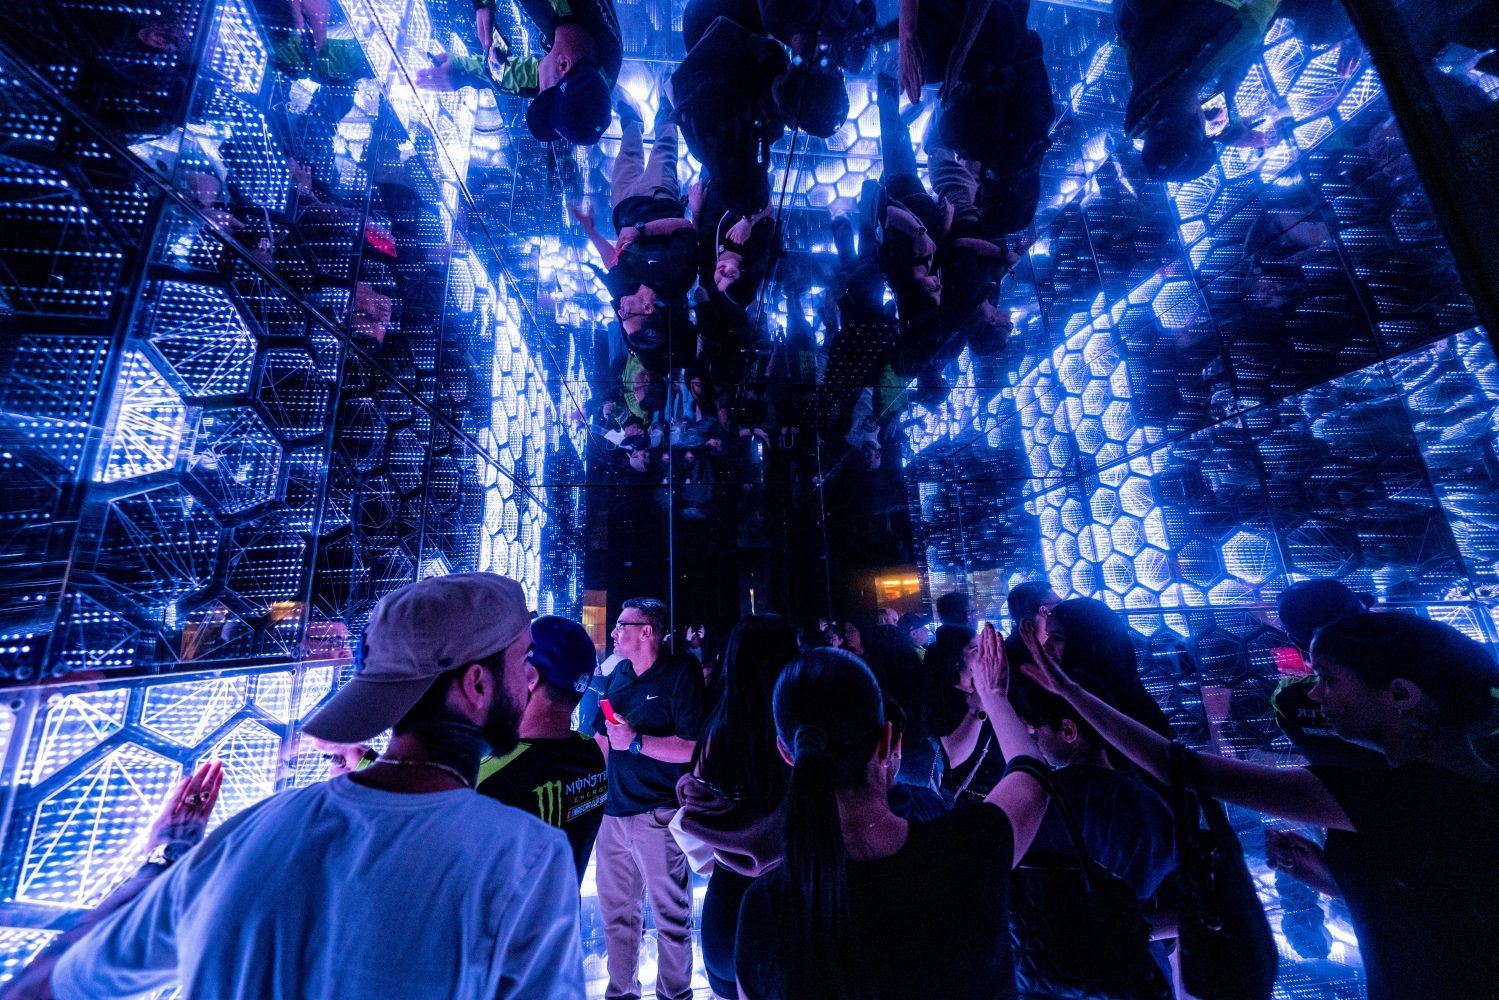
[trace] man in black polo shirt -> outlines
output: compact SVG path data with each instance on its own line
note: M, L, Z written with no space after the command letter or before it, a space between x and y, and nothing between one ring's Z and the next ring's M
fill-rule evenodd
M545 616L532 621L533 648L529 658L537 673L519 724L520 741L512 752L499 757L485 757L480 766L477 790L505 804L521 809L564 831L569 839L580 883L597 836L607 789L604 755L592 740L571 730L572 713L587 690L598 662L593 644L582 625L559 617Z
M697 277L697 238L693 223L686 218L677 171L678 131L664 95L655 122L655 137L648 159L643 142L643 123L637 110L627 99L618 102L623 134L611 177L611 198L617 241L612 243L598 231L591 208L585 204L569 205L569 211L598 250L608 270L605 279L625 343L650 373L661 375L690 361L696 350L696 332L688 313L688 294Z
M688 863L668 827L677 808L676 781L687 771L705 714L701 673L697 665L663 654L662 645L669 628L666 606L653 598L626 599L613 631L615 652L623 658L605 683L599 710L592 722L600 746L608 753L608 793L597 843L596 881L605 927L609 979L605 998L640 998L638 966L643 914L643 892L649 892L658 937L657 997L661 1000L688 1000L692 994L691 904Z

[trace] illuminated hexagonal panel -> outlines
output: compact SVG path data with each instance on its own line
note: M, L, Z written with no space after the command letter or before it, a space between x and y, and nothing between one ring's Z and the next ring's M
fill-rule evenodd
M241 394L249 387L257 344L240 314L222 290L209 286L167 280L152 289L151 343L193 398Z
M210 822L209 829L213 829L224 820L273 793L278 766L281 739L257 721L246 719L200 756L201 761L223 761L225 776L220 795L220 805Z
M46 796L30 815L32 830L20 868L16 900L62 906L92 906L108 893L141 859L144 827L183 773L179 764L134 744L125 743Z
M108 448L97 476L100 482L109 483L171 469L176 463L187 422L187 406L142 352L132 351L126 357L117 386Z
M229 410L205 412L199 420L196 433L196 445L189 461L189 474L209 495L224 513L236 513L274 499L279 487L282 448L257 414L244 407Z
M146 693L141 715L141 726L177 744L188 747L196 746L227 721L245 705L249 681L245 676L152 686Z
M72 693L58 698L47 707L31 769L30 783L39 784L123 728L129 692L123 688L104 691Z

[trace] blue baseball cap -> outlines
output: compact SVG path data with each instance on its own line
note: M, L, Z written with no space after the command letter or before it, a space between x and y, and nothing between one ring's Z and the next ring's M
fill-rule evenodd
M583 63L573 67L556 85L541 92L532 100L527 111L527 124L534 137L541 142L565 141L577 145L591 145L596 143L610 123L612 86L598 65L590 63Z
M530 656L531 662L543 679L554 687L581 695L586 691L597 666L597 653L594 644L584 628L576 622L556 616L541 616L531 622L533 647Z

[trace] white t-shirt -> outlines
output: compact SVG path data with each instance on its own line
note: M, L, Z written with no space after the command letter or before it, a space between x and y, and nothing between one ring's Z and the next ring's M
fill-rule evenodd
M180 981L187 997L204 1000L490 1000L507 997L583 999L577 877L566 835L534 817L469 790L408 795L370 788L343 777L276 795L233 817L126 906L104 920L60 959L52 978L58 1000L97 1000L130 997Z

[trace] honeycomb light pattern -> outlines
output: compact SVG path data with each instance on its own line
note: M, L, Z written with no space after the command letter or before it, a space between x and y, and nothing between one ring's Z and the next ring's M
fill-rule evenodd
M140 725L178 745L195 746L217 730L240 710L246 701L250 677L238 676L152 687L145 694Z
M116 391L117 404L109 434L110 444L97 478L105 484L167 471L175 466L186 429L187 407L156 367L143 353L133 352L127 356Z
M60 698L48 712L38 748L35 752L29 778L30 784L39 784L123 728L128 696L122 688L98 692L78 692Z
M1040 528L1040 563L1022 558L988 580L977 604L998 613L1007 587L1046 566L1059 593L1094 595L1125 611L1268 604L1291 578L1329 574L1395 599L1471 599L1448 539L1432 517L1443 503L1419 483L1423 454L1399 419L1398 393L1382 366L1370 374L1380 387L1354 392L1293 394L1239 422L1231 415L1365 362L1377 348L1373 338L1349 335L1342 355L1302 354L1314 333L1281 349L1252 339L1224 318L1248 260L1267 245L1244 242L1258 213L1286 204L1287 192L1325 191L1341 218L1350 172L1355 190L1371 173L1343 148L1336 182L1323 158L1330 138L1383 112L1377 76L1364 64L1347 80L1336 79L1340 46L1306 46L1283 18L1271 26L1261 58L1228 99L1240 116L1274 116L1282 141L1262 151L1223 147L1219 164L1194 183L1167 186L1153 199L1131 178L1132 151L1115 140L1121 97L1119 54L1109 42L1051 50L1053 81L1068 104L1030 253L1010 295L1022 355L1010 370L975 384L972 358L959 358L950 400L933 411L914 408L907 431L908 455L940 462L942 450L1019 436L1030 465L1023 503ZM1334 489L1356 465L1313 468L1350 439L1340 428L1361 413L1410 447L1358 452L1369 475L1389 483L1375 492L1384 513L1360 517L1346 495L1334 510L1306 510L1282 490L1257 486L1253 469L1261 462L1272 485L1285 467L1289 490L1308 475ZM1177 237L1155 260L1140 245L1099 230L1164 213ZM1444 317L1429 307L1420 315L1380 322L1390 346L1404 347L1417 321L1428 340ZM926 547L933 590L963 581L963 567L941 562L952 545L932 540ZM1138 613L1129 619L1143 639L1167 624L1181 641L1195 634L1191 619ZM1300 466L1286 468L1286 438L1323 438ZM1352 542L1407 530L1421 542L1359 549ZM1372 264L1335 291L1351 303L1377 271ZM1253 363L1285 350L1286 370L1265 379ZM1476 496L1488 480L1468 467L1466 496ZM1478 426L1486 411L1468 373ZM1453 384L1453 350L1437 348L1450 361L1441 385ZM1296 436L1285 426L1302 412L1306 422ZM1408 406L1430 397L1419 390L1405 397ZM1474 501L1476 525L1484 523L1484 504ZM1466 311L1440 300L1453 319ZM1455 281L1438 294L1461 296Z
M34 823L20 868L15 899L61 906L87 907L96 904L142 860L144 828L181 776L181 769L170 759L132 743L125 743L61 782L41 799L33 814Z
M544 377L522 337L514 299L505 294L504 278L492 283L476 258L470 258L467 272L472 281L472 313L475 322L490 327L494 341L489 436L502 460L495 466L486 467L483 530L479 569L512 577L524 586L529 607L537 607L540 598L541 542L548 515L531 485L541 483L546 450L559 444L551 430L556 418Z
M140 863L145 826L186 771L202 761L221 760L225 767L225 781L214 825L268 795L291 776L281 765L283 750L296 725L328 697L336 667L329 665L310 670L291 710L292 671L175 681L167 679L101 691L76 690L56 695L42 707L43 714L31 737L29 781L19 789L15 823L4 845L9 898L56 907L92 906ZM14 955L30 940L19 936L5 955Z

